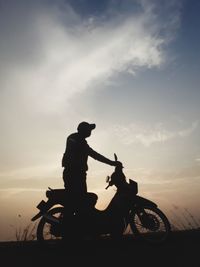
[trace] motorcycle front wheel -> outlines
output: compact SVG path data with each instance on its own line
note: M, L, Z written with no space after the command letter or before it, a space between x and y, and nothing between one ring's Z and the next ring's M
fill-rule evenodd
M63 207L55 207L48 211L47 216L42 217L38 225L37 230L37 240L40 242L49 241L58 240L62 238L62 234L61 223L63 217L64 209Z
M169 237L171 230L170 224L166 216L161 210L156 207L141 207L143 208L139 211L135 210L130 213L130 226L132 231L136 236L138 238L147 242L156 244L157 243L161 243L165 241Z

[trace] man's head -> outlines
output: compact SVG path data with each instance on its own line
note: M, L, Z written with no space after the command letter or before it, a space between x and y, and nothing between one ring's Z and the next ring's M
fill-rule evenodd
M94 128L95 130L96 125L94 124L90 124L87 122L84 121L80 123L79 124L77 128L79 134L80 134L85 138L89 137L91 134L91 132Z

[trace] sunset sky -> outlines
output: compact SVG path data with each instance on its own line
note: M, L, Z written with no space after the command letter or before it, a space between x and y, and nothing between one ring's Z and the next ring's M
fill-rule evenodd
M200 221L199 197L200 193L200 34L200 1L196 0L28 0L0 0L0 109L1 127L0 150L0 240L15 240L15 227L28 224L37 211L36 206L40 200L45 199L45 192L48 186L55 188L63 188L61 160L65 148L66 136L75 131L79 122L86 121L96 124L96 128L87 140L89 145L98 152L111 159L115 152L123 164L126 177L136 180L139 186L139 194L156 202L168 216L172 216L171 209L180 211L187 209ZM89 169L87 177L88 190L97 193L99 197L97 208L104 209L114 193L114 188L105 191L105 180L114 168L89 158Z

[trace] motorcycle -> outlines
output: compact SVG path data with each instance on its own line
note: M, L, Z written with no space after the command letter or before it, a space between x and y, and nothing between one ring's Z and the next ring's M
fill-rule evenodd
M123 166L118 165L112 174L106 178L107 185L106 189L114 185L116 187L116 191L110 202L104 210L99 210L95 208L96 203L98 198L96 194L92 193L87 193L87 207L86 212L74 212L73 216L77 226L82 235L94 237L109 236L113 238L117 238L122 237L129 227L132 235L138 238L151 243L160 243L166 241L170 234L171 230L170 222L164 213L159 209L157 204L149 200L138 195L138 183L132 179L127 180L123 172ZM64 206L66 201L70 201L67 197L66 189L53 189L49 188L46 192L47 201L42 200L37 206L39 212L30 220L35 221L40 218L37 228L36 233L38 241L43 242L49 240L62 239L63 235L63 224ZM114 153L115 161L117 161L117 155Z

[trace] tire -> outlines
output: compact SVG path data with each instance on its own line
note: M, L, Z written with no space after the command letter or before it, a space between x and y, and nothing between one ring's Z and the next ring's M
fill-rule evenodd
M133 210L130 214L130 226L132 231L136 236L139 239L147 242L156 244L157 243L162 243L166 241L169 237L171 230L170 224L167 218L163 212L159 209L156 207L151 207L145 206L143 208L145 212L148 216L150 223L142 223L140 217L139 212Z
M55 228L49 221L48 223L48 219L44 217L42 217L38 225L37 230L37 240L40 242L55 240L61 239L62 238L61 229L61 224L55 225ZM62 219L64 211L64 208L62 207L55 207L48 211L48 215L52 216L56 219ZM54 235L52 232L52 227L54 227Z

